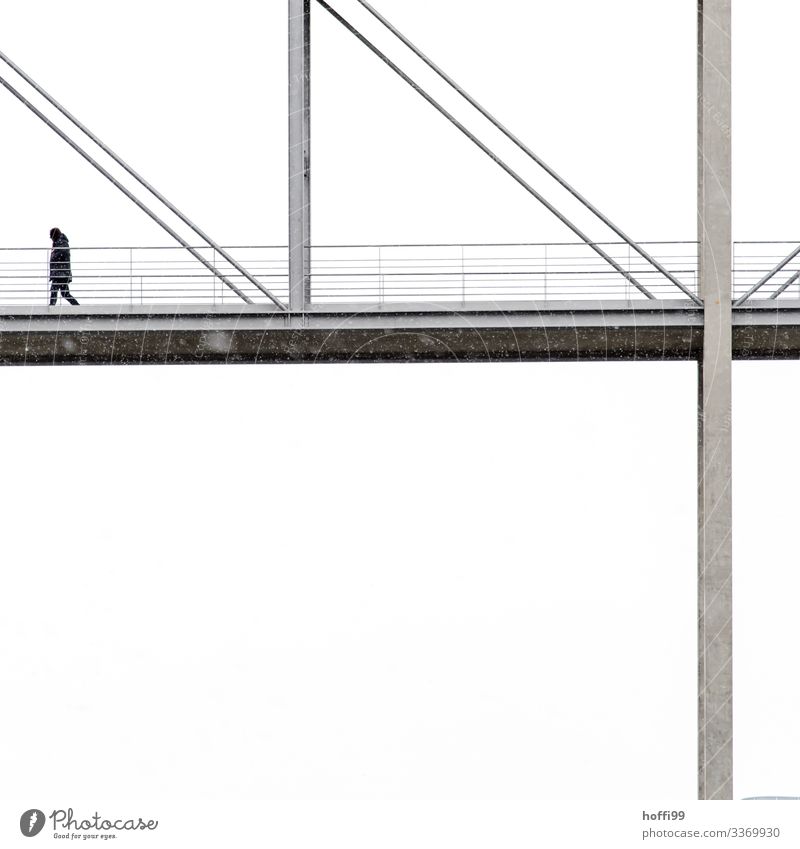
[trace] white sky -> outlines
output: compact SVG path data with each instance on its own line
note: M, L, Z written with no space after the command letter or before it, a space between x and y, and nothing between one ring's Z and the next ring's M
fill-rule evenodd
M0 650L6 687L0 796L240 798L692 798L695 794L695 366L672 364L14 369L0 371L5 455L0 493L6 590L0 597ZM142 2L122 16L106 2L16 4L3 23L2 49L222 244L280 244L286 241L286 3ZM379 0L382 12L636 239L693 239L695 234L695 4L689 0L538 2ZM317 243L547 240L566 238L529 197L316 7L313 26L313 237ZM800 470L790 433L797 418L796 363L735 366L736 795L800 794L797 682L793 481ZM789 109L799 8L785 0L735 6L735 234L739 239L797 238L794 215L796 113ZM0 91L4 152L0 165L0 246L46 246L49 227L62 226L74 245L162 244L161 231L4 91ZM338 0L336 7L360 22L354 0ZM74 752L114 749L113 757L75 757Z

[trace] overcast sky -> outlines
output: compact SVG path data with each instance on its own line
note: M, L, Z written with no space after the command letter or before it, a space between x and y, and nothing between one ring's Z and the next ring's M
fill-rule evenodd
M659 364L7 369L0 372L5 453L0 503L6 589L0 596L0 650L7 684L0 796L243 798L693 798L695 794L696 365L690 363ZM282 244L286 241L286 2L142 2L122 16L104 2L16 4L4 21L1 48L222 244ZM642 240L695 239L695 2L670 0L555 3L463 0L379 0L384 14L634 238ZM562 240L570 237L524 192L316 6L313 11L312 234L318 244ZM735 744L735 795L800 794L797 575L794 545L798 365L763 363L734 368ZM735 238L800 239L795 217L797 116L790 104L800 10L788 0L737 3L734 24ZM49 227L60 226L76 246L167 244L157 227L6 92L0 90L1 160L0 247L47 245ZM379 37L353 0L332 4ZM526 173L556 201L564 198L528 164ZM113 758L65 757L65 748L115 753ZM420 65L392 47L415 75Z

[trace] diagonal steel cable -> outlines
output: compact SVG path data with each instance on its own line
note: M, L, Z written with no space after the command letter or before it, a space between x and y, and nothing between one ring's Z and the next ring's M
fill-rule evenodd
M87 153L29 101L6 80L0 75L0 83L85 159L159 225L195 257L200 262L248 304L252 305L253 301L186 242L183 238L112 176L108 171Z
M776 299L785 291L796 281L800 278L800 271L797 271L783 284L770 296L770 299Z
M486 109L372 6L365 0L356 0L360 4L442 79L539 166L643 258L650 263L684 293L700 306L703 302L676 277L609 219L586 198L582 195Z
M0 58L65 117L79 129L130 175L162 203L211 247L215 250L254 286L270 299L275 305L285 310L285 305L202 230L101 140L5 54L0 51ZM220 279L224 279L222 275L215 272ZM171 235L175 236L173 231L168 230Z
M532 195L586 244L607 262L620 274L648 298L655 300L655 296L651 293L617 262L597 245L574 224L561 213L535 189L486 145L482 142L449 112L402 70L351 24L323 0L317 0L320 6L328 12L342 25L396 73L421 96L446 118L498 165Z
M734 302L733 306L741 306L748 298L762 287L787 265L800 254L800 246L786 257L747 291L747 292ZM782 287L773 297L775 297L783 291ZM797 275L789 281L793 282Z

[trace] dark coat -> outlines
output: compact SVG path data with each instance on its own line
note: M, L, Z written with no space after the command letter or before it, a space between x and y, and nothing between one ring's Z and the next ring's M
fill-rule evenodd
M50 279L63 283L67 283L71 281L72 277L71 270L71 263L69 243L65 234L61 233L53 243L53 247L50 257Z

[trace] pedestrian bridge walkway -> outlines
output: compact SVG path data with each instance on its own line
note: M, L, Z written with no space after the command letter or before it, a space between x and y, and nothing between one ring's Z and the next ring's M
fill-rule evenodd
M626 274L619 273L588 244L574 243L375 245L314 246L311 250L310 299L302 312L288 310L288 252L286 246L234 246L222 249L278 302L273 301L212 248L197 248L207 266L181 247L72 247L72 292L81 303L49 305L48 248L0 248L0 364L69 363L320 362L352 361L697 359L703 348L703 309L698 297L697 245L693 242L640 243L670 276L665 275L622 241L600 246ZM738 242L734 249L734 300L742 300L758 282L769 279L734 309L733 345L735 358L800 357L800 257L789 258L800 242Z
M564 243L369 245L314 246L311 250L311 304L317 306L349 304L464 304L533 301L540 305L579 301L645 301L650 299L584 243ZM85 306L207 306L243 305L240 296L181 247L72 247L72 291ZM49 299L48 248L0 248L0 308L45 306ZM230 246L224 249L281 301L288 303L288 250L286 246ZM739 298L782 260L799 242L738 242L734 252L734 299ZM690 298L624 242L597 243L656 300L686 300ZM697 295L697 244L693 242L642 242L642 246L690 292ZM778 299L782 302L800 298L800 256L760 289L752 299ZM195 250L257 305L270 306L272 302L212 248L198 246Z
M647 297L584 243L534 244L463 244L314 246L311 250L311 299L314 304L360 303L457 302L527 300L625 299ZM73 291L83 304L189 304L218 305L239 303L240 297L182 247L72 247ZM47 304L49 292L48 269L49 248L0 250L0 306ZM286 246L232 246L224 249L281 301L288 302L288 250ZM623 242L602 245L603 249L657 298L685 297L678 288ZM696 294L697 286L697 244L674 242L645 245L677 277ZM269 304L270 300L212 248L197 247L197 252L258 304Z

